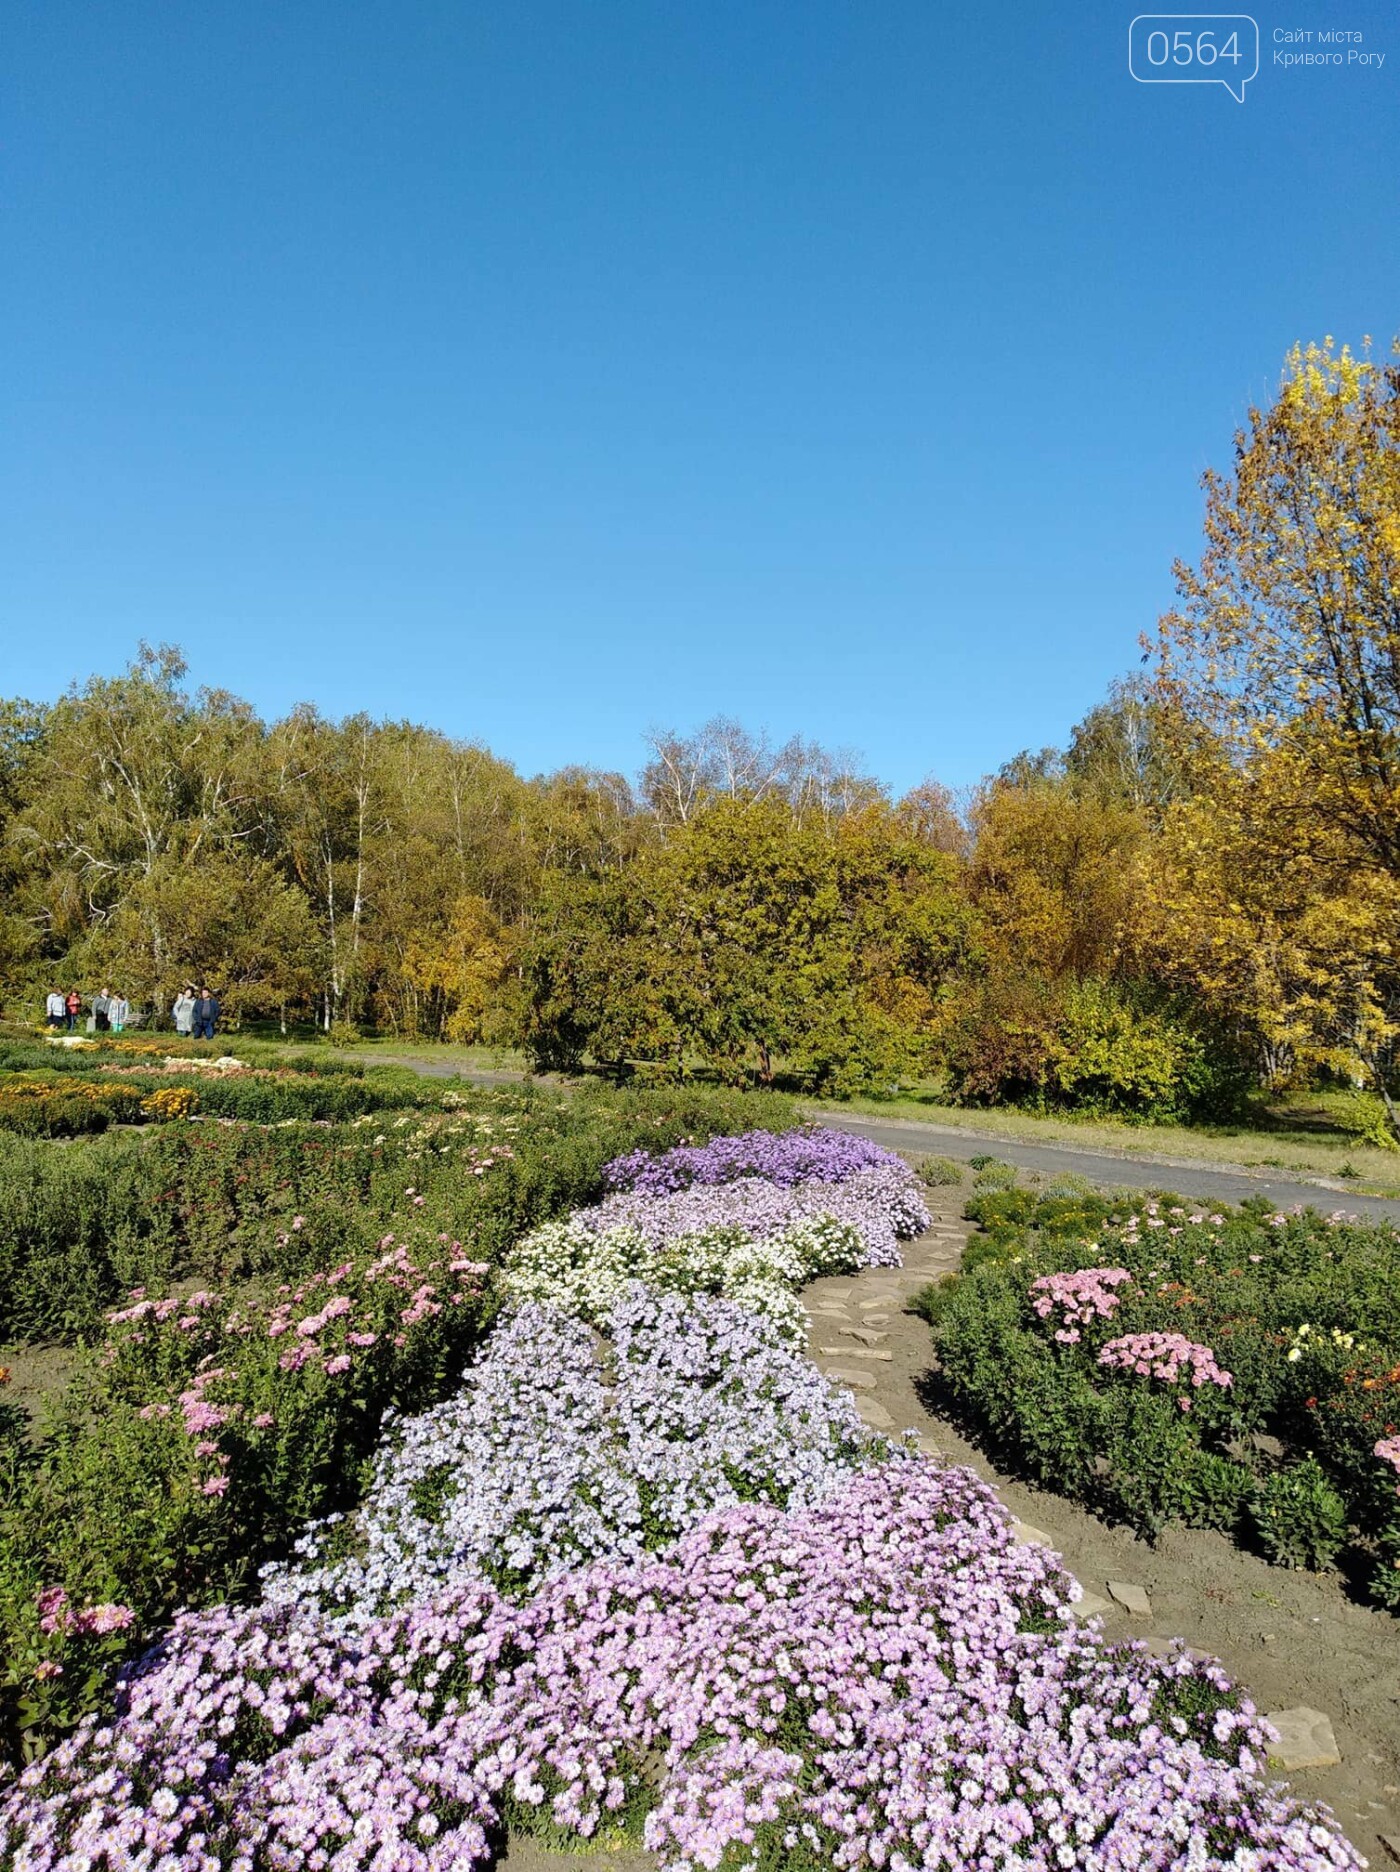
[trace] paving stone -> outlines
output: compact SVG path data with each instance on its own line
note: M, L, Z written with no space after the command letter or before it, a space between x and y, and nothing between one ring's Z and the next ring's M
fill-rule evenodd
M888 1332L874 1330L866 1326L846 1326L841 1329L843 1333L850 1337L858 1339L866 1346L875 1345L890 1338Z
M848 1346L824 1346L819 1349L823 1356L836 1356L892 1362L893 1354L887 1351Z
M1147 1619L1152 1617L1150 1599L1145 1590L1136 1584L1111 1580L1106 1583L1110 1597L1132 1616Z
M1341 1760L1331 1721L1326 1715L1307 1706L1299 1706L1291 1709L1266 1713L1265 1720L1279 1732L1279 1741L1269 1747L1269 1761L1287 1771L1338 1765Z
M1196 1662L1217 1662L1213 1654L1184 1644L1181 1639L1151 1633L1138 1640L1151 1655L1163 1659L1170 1659L1179 1653Z
M1086 1619L1111 1611L1110 1603L1098 1595L1085 1590L1080 1600L1067 1609L1070 1617L1078 1619Z
M876 1383L874 1375L864 1371L831 1367L823 1373L829 1380L855 1388L872 1389Z
M887 1325L891 1316L886 1312L871 1312L864 1316L863 1324L874 1326L882 1326Z
M894 1420L887 1408L876 1399L862 1396L856 1399L856 1408L864 1423L871 1428L884 1429L892 1428Z
M1392 1859L1400 1864L1400 1835L1389 1834L1379 1836L1382 1844Z
M1053 1546L1050 1535L1037 1527L1017 1519L1012 1522L1011 1530L1013 1541L1017 1544L1037 1544L1049 1547Z

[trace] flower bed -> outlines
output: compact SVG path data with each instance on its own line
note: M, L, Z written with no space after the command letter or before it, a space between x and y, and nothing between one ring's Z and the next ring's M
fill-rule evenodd
M631 1227L656 1247L672 1239L718 1227L736 1227L759 1239L782 1233L799 1220L829 1216L854 1228L864 1244L866 1265L899 1265L898 1240L915 1236L928 1226L929 1214L913 1173L901 1162L857 1169L843 1181L814 1180L783 1186L752 1176L660 1194L635 1191L614 1193L581 1215L582 1223L600 1233Z
M719 1136L702 1145L683 1144L661 1153L640 1150L615 1159L604 1167L604 1182L610 1191L636 1190L651 1194L665 1194L699 1185L712 1185L754 1176L783 1187L811 1181L845 1182L859 1170L880 1167L907 1175L906 1166L896 1154L860 1136L813 1125L780 1134L760 1129L735 1136Z
M864 1264L865 1247L854 1225L826 1216L796 1219L779 1232L757 1238L735 1225L718 1226L656 1242L631 1226L598 1232L579 1216L530 1232L506 1257L501 1276L502 1291L512 1300L541 1302L595 1323L603 1319L634 1280L655 1290L724 1296L767 1320L794 1345L804 1340L808 1323L795 1290L816 1277L854 1271Z
M1043 1199L1015 1188L982 1195L969 1204L991 1230L964 1258L964 1273L920 1297L933 1328L943 1383L997 1446L1041 1480L1150 1535L1173 1520L1237 1531L1282 1564L1326 1566L1351 1542L1369 1570L1376 1601L1400 1610L1400 1516L1393 1470L1379 1448L1400 1431L1400 1237L1392 1228L1308 1213L1280 1214L1257 1202L1226 1214L1164 1200Z
M135 1087L67 1076L16 1078L0 1083L0 1129L33 1138L69 1137L102 1132L115 1123L138 1123L151 1114L142 1111L144 1092Z
M392 1108L366 1112L342 1125L281 1120L269 1127L209 1121L151 1126L142 1134L118 1133L65 1149L0 1133L0 1340L53 1339L79 1341L101 1335L102 1315L136 1284L156 1294L190 1278L209 1285L329 1268L351 1253L366 1253L395 1222L408 1185L424 1198L419 1217L430 1227L471 1243L481 1259L495 1259L525 1231L598 1195L602 1165L643 1138L658 1143L747 1120L759 1102L753 1095L679 1091L669 1093L585 1092L567 1098L521 1089L450 1088L433 1094L442 1110ZM306 1229L288 1238L291 1217L304 1215Z
M346 1544L347 1529L338 1521L313 1530L298 1546L309 1566L271 1569L263 1588L268 1599L347 1613L358 1619L483 1578L511 1596L525 1597L558 1573L603 1557L633 1558L666 1545L716 1506L752 1499L783 1506L818 1501L855 1467L891 1457L896 1447L863 1426L849 1395L828 1386L806 1360L782 1346L765 1323L728 1301L655 1294L635 1283L604 1319L604 1349L582 1320L527 1303L495 1332L459 1395L418 1418L391 1423L354 1528L354 1553L317 1563L324 1552Z
M199 1289L192 1298L155 1300L155 1280L109 1323L100 1359L61 1400L53 1433L35 1448L17 1411L0 1414L0 1753L42 1746L103 1696L110 1657L139 1643L180 1604L204 1604L242 1588L305 1519L353 1502L385 1409L420 1411L453 1389L487 1314L483 1269L523 1229L596 1192L602 1163L638 1138L693 1134L712 1105L690 1094L552 1099L483 1093L470 1111L461 1095L449 1114L385 1113L384 1127L260 1132L193 1126L100 1146L96 1165L73 1150L18 1146L17 1199L0 1224L0 1303L27 1305L30 1317L90 1318L119 1248L126 1269L166 1276L192 1262L287 1276L281 1293ZM132 1608L131 1625L114 1635L42 1629L41 1594L62 1586L80 1611L107 1601ZM711 1108L723 1119L737 1101L720 1097ZM93 1208L71 1213L75 1191Z
M555 1845L637 1834L675 1872L758 1865L1103 1868L1247 1866L1258 1872L1313 1872L1362 1864L1328 1818L1260 1785L1266 1731L1216 1666L1106 1643L1064 1619L1073 1588L1045 1548L1015 1546L996 1498L971 1473L918 1463L860 1474L819 1505L792 1513L753 1503L714 1513L664 1556L633 1563L607 1559L556 1580L522 1606L474 1583L355 1629L290 1604L186 1618L128 1685L114 1723L86 1729L24 1775L0 1808L0 1853L25 1872L157 1864L167 1872L291 1865L394 1866L417 1872L487 1860L493 1822L542 1832Z
M260 1604L190 1613L124 1678L112 1716L93 1720L0 1792L0 1861L18 1872L292 1872L440 1872L491 1860L504 1825L564 1847L639 1838L668 1872L995 1866L1313 1872L1362 1864L1324 1809L1307 1809L1263 1782L1267 1728L1213 1663L1106 1641L1069 1615L1078 1590L1045 1547L1015 1544L1006 1512L970 1470L941 1469L864 1428L853 1403L789 1348L772 1321L724 1298L629 1284L596 1321L527 1300L498 1327L456 1398L427 1412L391 1421L360 1513L313 1528L296 1566L270 1568ZM263 1314L246 1335L240 1315L222 1315L223 1336L319 1347L284 1369L330 1377L353 1330L338 1273ZM177 1346L169 1376L185 1438L235 1430L214 1365L185 1366ZM624 1251L663 1257L670 1209ZM543 1278L555 1256L538 1242L522 1263ZM757 1180L648 1196L663 1205ZM157 1322L194 1334L212 1307ZM146 1335L158 1310L140 1305L122 1327ZM117 1607L83 1607L85 1626L107 1623ZM829 1194L888 1168L857 1166Z
M420 1241L411 1247L389 1239L371 1260L348 1262L257 1304L203 1291L157 1302L139 1294L113 1318L102 1358L66 1399L57 1433L13 1485L0 1489L0 1641L0 1717L36 1742L69 1726L97 1696L90 1633L69 1621L45 1622L44 1594L57 1589L76 1603L109 1602L127 1609L120 1644L101 1648L104 1657L137 1644L183 1604L209 1603L251 1577L258 1561L311 1516L346 1501L359 1463L373 1448L385 1409L422 1407L454 1380L489 1314L483 1285L487 1269L450 1242Z

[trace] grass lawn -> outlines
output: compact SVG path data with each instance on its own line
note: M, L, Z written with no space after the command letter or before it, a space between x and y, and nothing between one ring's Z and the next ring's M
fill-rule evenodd
M530 1070L527 1056L517 1049L479 1045L461 1045L386 1036L363 1040L347 1050L348 1056L360 1058L372 1065L376 1060L431 1063L435 1066L466 1072L496 1071L525 1074Z
M874 1116L934 1123L990 1136L1154 1158L1178 1158L1200 1163L1271 1168L1336 1179L1348 1187L1385 1196L1400 1195L1400 1153L1357 1141L1349 1097L1338 1092L1308 1092L1257 1099L1237 1124L1204 1127L1129 1124L1101 1119L1077 1119L1063 1114L1045 1117L1009 1108L992 1109L957 1107L942 1103L938 1087L887 1098L860 1097L820 1105L823 1112L858 1111Z

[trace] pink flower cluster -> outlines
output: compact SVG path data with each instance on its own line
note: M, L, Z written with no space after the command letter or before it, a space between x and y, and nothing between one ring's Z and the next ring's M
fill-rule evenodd
M404 1348L413 1329L450 1307L459 1307L479 1295L489 1267L464 1255L461 1243L444 1234L431 1243L411 1246L388 1233L369 1262L346 1261L295 1286L283 1285L273 1301L251 1304L209 1291L157 1302L134 1289L128 1306L107 1316L110 1332L102 1363L110 1390L134 1404L144 1420L176 1419L208 1466L195 1471L194 1484L202 1495L216 1500L228 1493L230 1459L219 1436L231 1424L257 1432L274 1428L274 1412L262 1408L259 1392L305 1371L339 1381L373 1353L377 1365L385 1347Z
M1383 1438L1375 1444L1373 1453L1376 1457L1392 1466L1400 1476L1400 1434L1387 1438ZM1397 1484L1397 1495L1400 1495L1400 1484Z
M1144 1332L1109 1341L1100 1351L1097 1362L1102 1366L1128 1371L1174 1383L1184 1376L1197 1389L1208 1383L1227 1389L1233 1384L1232 1374L1220 1368L1211 1349L1188 1339L1180 1333Z
M0 1796L0 1861L26 1872L243 1872L296 1867L351 1872L466 1872L489 1861L491 1832L519 1820L571 1847L615 1844L626 1826L669 1872L798 1864L858 1872L883 1867L1023 1867L1025 1872L1252 1867L1257 1872L1360 1872L1361 1862L1325 1809L1305 1808L1262 1779L1269 1732L1217 1665L1182 1654L1155 1659L1140 1645L1113 1645L1065 1616L1075 1590L1045 1547L1016 1545L992 1491L967 1470L889 1463L858 1475L825 1502L796 1513L757 1503L717 1510L666 1553L630 1563L608 1558L554 1580L524 1606L507 1603L481 1581L443 1590L353 1632L299 1604L182 1614L169 1638L127 1677L111 1723L89 1722L45 1759L25 1766Z
M1040 1319L1046 1319L1059 1308L1061 1324L1054 1334L1056 1341L1066 1344L1076 1344L1081 1338L1080 1328L1113 1317L1122 1298L1115 1289L1134 1278L1127 1269L1094 1267L1043 1276L1031 1283L1032 1307Z
M40 1630L46 1634L69 1633L80 1635L103 1635L127 1629L135 1621L131 1607L113 1603L105 1603L79 1609L73 1606L64 1588L55 1585L39 1593L36 1603L40 1616Z

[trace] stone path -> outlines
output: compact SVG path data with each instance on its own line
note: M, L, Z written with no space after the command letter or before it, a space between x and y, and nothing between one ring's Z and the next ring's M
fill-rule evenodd
M994 1483L1016 1519L1016 1536L1055 1547L1086 1590L1077 1615L1101 1617L1109 1638L1139 1638L1164 1653L1178 1637L1199 1654L1218 1657L1283 1733L1274 1762L1302 1798L1327 1802L1374 1866L1387 1864L1390 1838L1400 1835L1400 1639L1395 1620L1348 1601L1332 1583L1274 1569L1220 1535L1171 1528L1153 1548L1124 1529L1109 1529L1075 1504L1001 1475L950 1423L933 1417L924 1402L932 1355L928 1325L905 1308L920 1288L957 1269L971 1226L960 1217L966 1191L952 1188L928 1192L934 1221L922 1238L903 1245L905 1266L816 1281L801 1295L811 1321L808 1352L825 1375L850 1389L867 1424L894 1435L913 1430L927 1456L967 1464ZM1338 1648L1348 1659L1339 1691Z

